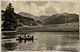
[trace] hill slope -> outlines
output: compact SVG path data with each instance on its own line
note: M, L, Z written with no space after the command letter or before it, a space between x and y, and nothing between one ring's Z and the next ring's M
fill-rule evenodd
M68 23L79 22L79 15L75 14L61 13L63 14L59 14L51 15L51 16L44 20L43 21L44 24L61 24Z
M23 12L19 12L21 13L17 13L21 16L30 18L37 19L37 16L35 16L31 14Z
M41 15L43 16L39 16L38 19L39 20L42 22L43 21L49 17L50 16Z

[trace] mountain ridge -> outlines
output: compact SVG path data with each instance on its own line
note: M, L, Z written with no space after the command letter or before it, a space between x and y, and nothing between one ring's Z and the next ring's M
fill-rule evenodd
M63 13L59 14L54 14L50 16L41 22L43 22L45 24L59 24L66 23L67 20L69 24L69 22L79 22L79 15L75 14L66 13ZM67 18L68 18L69 19L67 19Z

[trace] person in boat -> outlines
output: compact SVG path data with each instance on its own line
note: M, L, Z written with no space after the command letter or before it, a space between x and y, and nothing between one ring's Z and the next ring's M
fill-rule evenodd
M20 43L21 43L23 38L22 37L20 34L17 39L19 42Z
M34 40L34 36L28 36L28 41L33 41Z
M32 39L34 39L34 36L32 36Z
M27 38L25 34L23 38L25 40Z
M30 42L32 40L32 36L30 36L29 38Z
M28 35L27 38L28 41L31 41L32 40L33 42L34 36L32 36Z
M20 40L22 38L20 34L17 38L17 40Z
M26 43L27 38L25 34L23 38L25 43Z
M30 40L30 36L28 34L27 36L27 40L29 41Z
M32 34L32 42L34 40L34 36Z
M30 38L29 34L28 36L27 34L27 38Z

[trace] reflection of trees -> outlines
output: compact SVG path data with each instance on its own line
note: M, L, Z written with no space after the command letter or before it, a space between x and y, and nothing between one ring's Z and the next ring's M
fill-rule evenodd
M15 37L16 35L16 33L14 32L8 32L6 33L2 33L2 35L4 35L6 37Z
M14 42L10 43L9 42L7 43L2 44L3 49L4 47L3 51L11 51L15 49L16 49L17 43L12 43Z
M16 38L16 34L17 36L16 32L3 32L2 35L1 39L2 38L3 39L7 39Z

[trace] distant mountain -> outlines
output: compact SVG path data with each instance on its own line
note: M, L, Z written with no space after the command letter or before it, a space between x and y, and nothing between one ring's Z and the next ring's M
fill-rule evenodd
M23 12L22 12L18 13L18 14L24 17L30 18L37 19L37 16L35 16L31 14Z
M21 12L17 14L26 18L30 18L35 19L33 20L37 23L35 24L42 24L42 23L39 19L38 21L38 17L28 13L22 12Z
M38 20L42 22L43 21L50 16L41 15L43 16L38 17Z
M75 14L63 13L59 14L56 14L52 15L41 22L43 22L45 24L59 24L68 23L79 22L79 15Z

